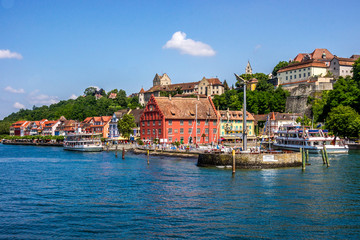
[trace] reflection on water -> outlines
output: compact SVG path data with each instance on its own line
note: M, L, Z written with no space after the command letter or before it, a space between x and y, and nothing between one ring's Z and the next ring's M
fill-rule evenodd
M127 155L125 160L115 157L114 153L103 152L94 154L66 152L59 148L10 146L0 145L0 238L35 238L54 239L84 238L99 239L110 238L123 239L191 238L202 239L277 238L308 239L331 238L339 239L359 238L360 224L359 156L355 154L345 155L330 155L331 167L326 169L320 157L313 155L304 173L298 168L259 170L238 170L233 178L230 169L202 168L196 167L196 160L183 159L151 158L148 166L146 157L141 156Z

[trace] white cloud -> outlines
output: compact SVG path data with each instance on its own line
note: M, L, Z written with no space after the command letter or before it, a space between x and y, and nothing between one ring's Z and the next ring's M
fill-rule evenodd
M209 45L199 41L195 41L191 39L186 39L186 33L179 31L174 33L172 37L163 47L165 49L171 49L171 48L179 50L181 54L187 54L195 56L213 56L217 53L212 49L213 48Z
M255 46L254 50L257 51L263 46L260 44L259 44Z
M74 94L72 94L69 98L69 99L73 99L73 100L77 99L77 96Z
M59 98L56 96L51 96L44 94L39 94L39 90L35 90L29 94L29 101L31 104L38 105L49 105L54 104L59 102Z
M13 105L14 108L21 109L25 109L25 106L22 104L18 102L15 102Z
M10 86L6 86L8 87L4 88L4 90L12 93L25 93L24 89L20 88L21 89L15 89Z
M12 59L10 58L21 59L24 57L20 54L15 52L10 52L10 50L8 50L0 49L0 59L2 59L3 57L3 59L7 58Z

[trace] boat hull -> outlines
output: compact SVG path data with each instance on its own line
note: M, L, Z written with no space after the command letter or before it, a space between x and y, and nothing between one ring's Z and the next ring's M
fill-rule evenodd
M99 152L103 151L103 150L102 146L85 147L74 147L64 146L64 150L71 151L88 152Z
M324 149L321 147L314 147L304 146L304 147L296 145L287 145L273 144L273 146L275 149L284 150L288 150L300 152L300 148L304 148L304 149L309 151L309 153L313 154L317 154L321 153L321 149ZM349 150L347 146L337 146L330 145L326 146L327 153L336 154L344 154L348 153L348 149Z

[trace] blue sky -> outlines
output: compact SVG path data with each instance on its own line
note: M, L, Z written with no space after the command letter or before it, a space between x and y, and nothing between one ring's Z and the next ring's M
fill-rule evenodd
M358 16L360 1L279 1L275 0L231 1L170 0L166 1L139 1L135 0L123 1L90 1L0 0L0 119L22 108L46 105L81 95L88 86L97 86L106 90L123 89L129 94L151 87L153 78L156 73L168 73L173 83L200 81L202 77L217 77L222 81L226 79L229 84L235 83L234 73L243 73L249 59L254 72L270 73L279 61L293 58L300 52L311 52L316 48L326 48L335 55L346 57L359 53L360 26Z

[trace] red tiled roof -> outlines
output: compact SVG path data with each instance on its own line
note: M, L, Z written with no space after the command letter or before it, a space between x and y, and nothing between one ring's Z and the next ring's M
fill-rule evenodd
M214 108L211 98L172 98L170 99L166 97L155 97L155 100L159 107L162 112L167 119L196 119L196 111L197 113L197 119L217 119L217 113Z
M205 78L208 80L209 84L214 85L223 85L219 79L217 78Z
M144 93L145 92L143 88L141 88L140 93Z

